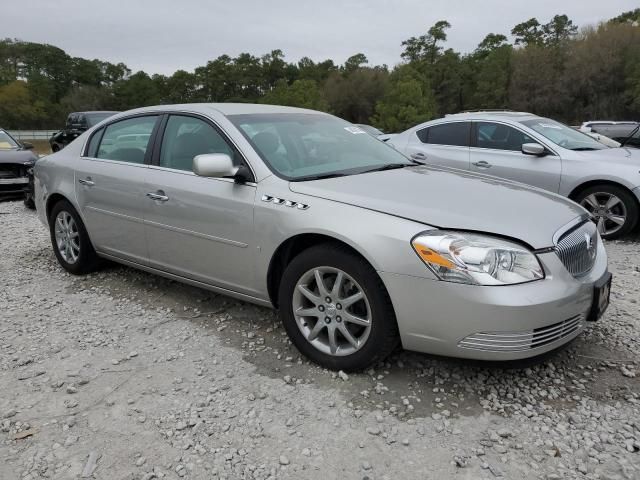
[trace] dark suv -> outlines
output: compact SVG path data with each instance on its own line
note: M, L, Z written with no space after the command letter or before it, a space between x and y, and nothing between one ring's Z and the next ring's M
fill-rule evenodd
M63 148L85 131L103 120L112 116L120 112L112 111L91 111L87 112L75 112L68 115L65 126L63 129L55 133L49 140L50 145L53 152L57 152Z

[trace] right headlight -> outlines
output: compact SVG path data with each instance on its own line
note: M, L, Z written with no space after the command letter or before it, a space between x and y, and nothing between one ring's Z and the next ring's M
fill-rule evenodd
M416 236L411 242L414 249L423 262L442 280L459 283L479 285L510 285L528 282L544 278L544 272L535 254L519 244L487 235L439 230L432 230Z

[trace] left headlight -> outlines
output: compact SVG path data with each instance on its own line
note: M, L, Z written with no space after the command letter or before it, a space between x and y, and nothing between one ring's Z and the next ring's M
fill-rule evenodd
M487 235L452 231L434 230L416 236L411 242L414 249L423 262L442 280L459 283L479 285L510 285L528 282L544 278L544 272L535 254L519 244Z

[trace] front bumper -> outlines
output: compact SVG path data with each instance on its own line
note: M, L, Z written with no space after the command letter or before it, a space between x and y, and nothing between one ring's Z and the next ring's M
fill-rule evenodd
M5 196L11 196L19 194L23 194L29 185L29 181L28 177L17 177L13 178L0 178L0 197Z
M575 278L569 274L555 252L540 254L539 258L546 273L545 279L513 286L473 286L384 272L380 272L394 305L402 342L405 349L446 356L484 360L514 360L532 357L555 349L579 335L586 325L586 318L592 306L595 282L607 273L607 259L603 244L599 241L597 258L591 271L583 277Z

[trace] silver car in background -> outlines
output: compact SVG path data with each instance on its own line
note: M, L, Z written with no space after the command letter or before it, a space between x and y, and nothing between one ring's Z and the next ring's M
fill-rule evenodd
M310 359L331 369L358 370L386 357L396 346L435 354L489 360L507 360L531 357L557 348L578 336L590 320L598 320L608 305L611 277L603 244L586 211L577 204L546 191L467 172L417 164L355 126L325 113L285 107L241 104L194 104L151 107L122 113L89 130L61 152L43 158L35 167L36 202L41 221L49 228L54 252L61 266L75 275L91 272L101 257L278 310L291 341Z
M531 185L568 197L584 206L591 214L601 235L609 239L617 238L631 232L638 223L640 195L640 150L628 148L610 148L587 135L556 121L526 113L505 111L493 111L456 114L418 125L394 137L390 142L401 152L421 162L449 166L468 171L482 173Z

